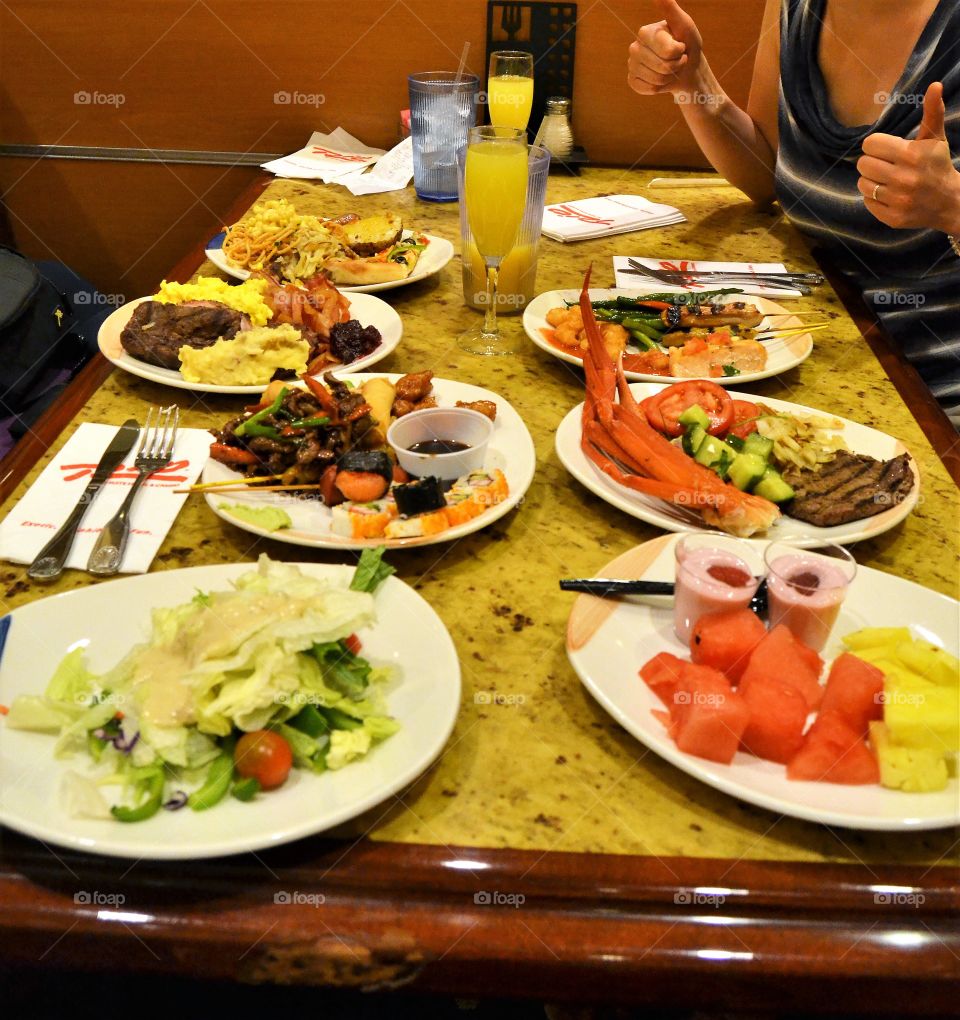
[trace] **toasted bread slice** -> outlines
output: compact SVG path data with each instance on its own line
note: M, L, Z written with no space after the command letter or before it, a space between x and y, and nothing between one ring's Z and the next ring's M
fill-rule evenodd
M371 256L396 243L400 240L403 230L402 218L397 214L390 212L362 218L339 227L338 233L346 245L361 257Z
M413 268L401 262L391 262L373 259L359 258L357 259L330 259L323 266L329 274L333 283L346 286L357 286L395 281L407 279Z

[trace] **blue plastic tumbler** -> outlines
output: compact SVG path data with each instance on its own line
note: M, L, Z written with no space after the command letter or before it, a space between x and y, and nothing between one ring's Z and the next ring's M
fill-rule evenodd
M451 72L424 72L409 76L410 121L413 150L414 184L418 197L433 201L457 201L457 150L466 144L468 129L476 124L479 79L476 75Z

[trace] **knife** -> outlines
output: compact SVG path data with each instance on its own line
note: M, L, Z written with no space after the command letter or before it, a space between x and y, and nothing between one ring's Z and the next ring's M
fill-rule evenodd
M38 554L28 569L28 575L32 580L51 581L60 576L82 519L99 490L133 447L141 433L137 420L129 419L118 429L99 462L90 481L70 515L58 531Z

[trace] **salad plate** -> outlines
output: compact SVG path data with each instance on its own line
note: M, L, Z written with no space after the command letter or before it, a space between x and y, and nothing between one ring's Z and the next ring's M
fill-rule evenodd
M450 262L454 254L454 246L448 239L424 233L429 243L414 267L413 272L404 279L354 286L338 285L337 289L344 293L371 293L396 288L422 280L439 272ZM227 258L222 249L224 235L222 231L209 240L205 251L206 257L223 272L237 279L244 280L250 276L249 271L233 264Z
M98 333L99 350L113 365L136 376L176 388L206 393L245 394L260 394L267 384L249 385L225 385L189 382L177 371L150 364L132 356L123 348L120 337L136 306L152 298L144 297L132 301L114 310L103 322ZM344 367L356 371L375 364L389 355L399 344L403 331L401 319L394 309L383 300L367 294L355 294L350 297L350 314L364 326L375 326L382 337L380 345L369 354L346 366L331 365L334 370Z
M603 599L582 594L576 598L568 622L566 642L568 658L584 686L603 708L638 741L681 770L720 791L773 812L818 823L867 830L912 831L949 827L960 823L960 786L955 775L944 790L930 793L907 793L874 785L847 785L787 780L784 766L738 751L728 766L681 752L652 712L664 708L654 693L638 676L638 669L659 651L689 657L689 650L674 636L672 605L661 598L651 601ZM867 626L903 626L903 606L910 606L912 632L956 655L960 638L960 605L953 599L881 571L860 566L823 655L828 662L842 651L841 636ZM597 571L597 576L674 581L674 536L662 536L630 550ZM766 543L749 540L761 548Z
M594 465L580 449L582 403L566 414L556 433L555 446L559 459L575 479L606 502L629 515L669 531L713 530L697 512L633 490L619 484ZM873 516L830 527L820 527L783 515L775 523L768 533L771 538L803 539L813 544L819 541L844 545L874 537L894 527L907 517L919 500L920 478L916 460L910 459L915 481L913 487L902 500ZM841 435L852 452L886 460L909 451L901 441L883 432L819 410L790 402L731 391L730 398L762 403L776 411L834 418L842 424ZM634 383L629 387L638 401L664 389L664 385Z
M518 504L532 481L536 465L533 441L520 415L503 397L486 389L465 383L433 378L433 394L441 406L452 406L457 401L491 401L496 404L497 412L484 466L485 470L499 469L504 473L509 489L507 497L470 520L434 535L399 539L354 539L331 532L332 512L319 499L307 499L298 493L242 491L218 493L215 489L204 494L209 507L224 520L253 534L297 545L322 548L409 547L455 540L482 529L506 514ZM225 508L237 503L254 508L277 507L286 511L291 520L291 527L270 531L230 512ZM242 480L242 476L226 465L211 459L203 469L202 483ZM345 382L361 383L366 379L375 377L376 373L338 374L337 378ZM402 375L383 373L381 377L396 382Z
M523 324L526 334L537 347L562 361L582 367L582 359L551 344L542 331L551 329L545 317L550 310L579 300L580 290L552 290L539 295L526 307L523 316ZM813 338L811 333L802 333L783 341L775 340L764 343L768 353L767 363L761 371L745 372L735 376L716 378L712 380L722 385L740 384L772 377L795 367L803 362L813 350ZM776 315L775 324L779 327L801 326L803 321L793 316L780 305L766 298L749 296L747 300L767 316ZM592 301L615 299L619 296L632 297L643 296L638 290L598 289L591 288L589 294ZM651 382L678 381L680 377L657 375L633 371L624 371L629 380ZM627 353L636 353L639 349L628 344ZM759 329L773 324L771 320L766 319ZM730 295L731 300L739 295Z
M454 726L460 703L460 667L451 637L432 607L408 585L391 576L375 592L376 622L357 631L363 654L373 665L391 665L396 673L385 689L387 709L400 726L398 731L343 768L318 774L295 767L284 785L243 804L229 795L210 810L162 811L133 825L109 819L73 817L61 801L61 786L68 771L84 772L90 758L56 759L53 735L10 728L0 718L0 823L38 840L79 851L142 859L187 859L211 857L272 847L329 829L391 798L420 775L439 756ZM113 667L134 644L149 639L151 609L189 603L198 592L225 591L238 576L255 568L255 564L242 563L164 571L118 580L45 598L13 610L0 672L0 703L10 705L19 694L41 694L66 652L84 647L90 669L97 674ZM351 565L297 564L303 574L348 586L354 570Z

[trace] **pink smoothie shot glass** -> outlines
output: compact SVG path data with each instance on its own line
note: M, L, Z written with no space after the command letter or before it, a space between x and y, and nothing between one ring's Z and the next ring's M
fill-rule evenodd
M676 564L674 606L674 628L677 638L688 648L693 628L700 617L707 613L748 607L759 585L760 562L757 552L741 540L720 534L696 533L681 537L675 548Z
M856 573L856 563L851 554L841 547L832 545L815 549L804 549L777 541L768 547L765 556L769 597L769 621L771 629L782 622L803 643L818 652L826 645L850 585Z

